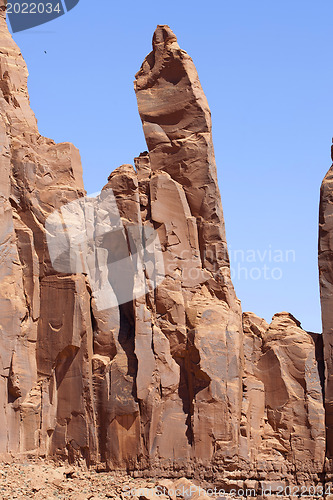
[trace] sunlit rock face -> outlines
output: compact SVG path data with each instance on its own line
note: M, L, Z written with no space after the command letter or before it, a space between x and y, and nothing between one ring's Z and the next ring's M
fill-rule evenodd
M310 479L318 482L324 467L325 431L322 392L315 353L315 338L302 330L299 323L288 312L275 315L270 325L250 312L243 315L232 285L211 132L210 111L191 58L178 46L177 39L168 26L158 26L153 37L153 47L136 76L135 89L148 150L134 159L134 165L123 165L113 171L98 198L85 198L79 152L70 143L58 144L39 135L27 92L27 70L20 52L7 30L4 5L2 1L0 43L0 219L0 372L0 452L35 452L62 457L74 461L84 458L88 463L105 462L108 467L173 476L186 473L191 476L219 478L227 488L237 481L287 478L291 485Z
M156 312L152 310L153 336L167 339L166 347L175 368L174 388L168 388L158 397L159 379L163 373L158 366L157 388L153 388L147 398L154 397L154 404L147 403L153 423L158 414L160 437L155 438L149 454L152 459L169 460L171 450L175 450L176 459L199 461L204 464L232 461L237 456L241 410L242 337L241 310L231 282L222 208L218 187L212 139L210 111L191 58L179 46L176 38L168 26L158 26L153 36L153 50L146 58L136 76L135 87L140 115L149 152L149 188L150 208L144 223L151 223L158 232L164 252L165 280L158 289L155 301ZM177 422L177 432L170 432L171 421ZM140 174L140 157L137 166Z
M301 475L305 472L321 473L325 457L325 419L321 386L315 349L316 336L303 331L298 321L290 314L286 312L275 314L270 325L252 313L245 312L243 316L244 334L244 350L245 366L243 380L244 391L242 423L241 431L242 439L241 455L255 464L260 468L279 471L282 476L286 472L286 464L294 464L295 470Z
M89 295L84 276L59 276L50 262L44 225L48 216L63 205L84 195L80 157L76 148L69 143L57 144L39 134L35 117L30 107L27 89L27 69L19 49L13 41L6 26L4 2L2 0L0 27L0 163L1 264L0 271L0 364L1 369L0 452L20 452L37 449L42 453L64 453L73 455L77 446L86 456L86 451L97 458L97 444L92 381L92 332ZM78 445L70 445L76 440Z

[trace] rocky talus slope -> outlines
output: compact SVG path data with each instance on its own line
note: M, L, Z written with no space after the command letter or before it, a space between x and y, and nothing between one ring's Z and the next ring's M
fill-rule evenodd
M321 337L304 332L290 313L276 313L270 325L250 312L243 314L232 284L212 140L210 111L191 58L179 46L176 38L168 26L158 26L153 37L153 51L147 56L135 78L135 91L148 149L134 160L134 166L124 164L112 172L98 199L86 201L79 152L69 143L57 144L39 134L27 91L27 70L19 50L7 30L4 2L0 1L0 39L0 353L0 453L25 453L68 459L72 464L83 459L89 465L103 463L111 470L136 471L138 475L203 478L229 485L245 481L284 481L289 485L316 484L323 482L325 462L325 419L320 371ZM330 352L326 344L326 406L329 410ZM145 266L137 265L137 250L145 255ZM117 262L128 262L117 277Z

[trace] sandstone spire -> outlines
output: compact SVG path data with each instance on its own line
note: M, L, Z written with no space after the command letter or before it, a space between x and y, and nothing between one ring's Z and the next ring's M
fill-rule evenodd
M198 230L201 257L205 268L215 273L229 263L225 234L223 213L218 185L212 136L211 113L192 60L186 52L179 47L176 37L168 26L159 25L153 35L153 50L146 58L136 76L135 88L138 102L138 107L149 152L152 171L161 170L166 172L183 187L192 216L196 218Z

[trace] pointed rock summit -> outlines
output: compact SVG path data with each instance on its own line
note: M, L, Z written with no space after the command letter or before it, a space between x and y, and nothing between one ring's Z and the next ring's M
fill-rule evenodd
M189 55L179 47L176 37L168 26L159 25L153 35L153 50L145 59L140 70L136 75L135 88L138 103L138 107L149 152L151 171L162 170L168 173L172 179L182 185L192 214L196 219L201 247L201 254L205 267L214 273L221 273L221 284L223 284L223 268L229 268L229 261L225 234L223 213L218 185L212 135L211 113L195 67Z

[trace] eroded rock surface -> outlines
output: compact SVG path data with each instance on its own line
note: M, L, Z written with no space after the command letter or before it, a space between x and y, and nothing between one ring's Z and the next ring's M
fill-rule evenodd
M325 384L325 402L327 435L327 448L328 456L332 461L333 457L333 359L332 355L333 337L333 245L332 241L333 229L333 166L331 166L324 179L321 186L320 197L319 222L319 273L321 304L322 312L324 354L325 372L326 377ZM333 158L333 145L332 147L332 160Z
M112 172L98 199L85 200L79 152L70 144L57 144L39 134L27 93L27 72L23 59L7 30L2 1L0 41L0 190L0 372L0 452L31 452L94 463L105 462L109 468L148 471L167 476L216 477L229 489L245 475L251 481L275 480L286 474L291 485L310 479L318 482L323 468L325 447L324 414L314 341L287 312L275 315L271 325L247 312L242 320L241 308L232 285L212 141L210 111L191 58L178 45L175 36L167 26L157 26L151 51L136 76L135 88L139 110L149 151L134 160L135 167L124 164Z
M90 314L90 300L84 276L57 276L49 260L44 226L46 219L54 210L84 194L79 152L69 143L57 144L39 134L35 117L30 108L27 87L27 69L19 50L9 34L6 23L4 2L1 2L0 41L1 50L0 59L0 127L1 131L0 170L1 255L0 344L1 387L0 392L0 451L20 452L37 449L44 453L65 452L71 454L80 450L84 454L97 453L95 434L91 368L92 346L92 334Z
M314 473L313 480L319 481L325 458L325 420L321 384L315 352L315 342L312 335L302 330L298 321L289 313L283 312L274 315L270 325L252 313L243 313L245 366L243 382L244 390L242 428L241 426L242 441L241 456L251 464L255 464L259 471L274 471L285 477L295 469L298 481L304 479L304 473Z

